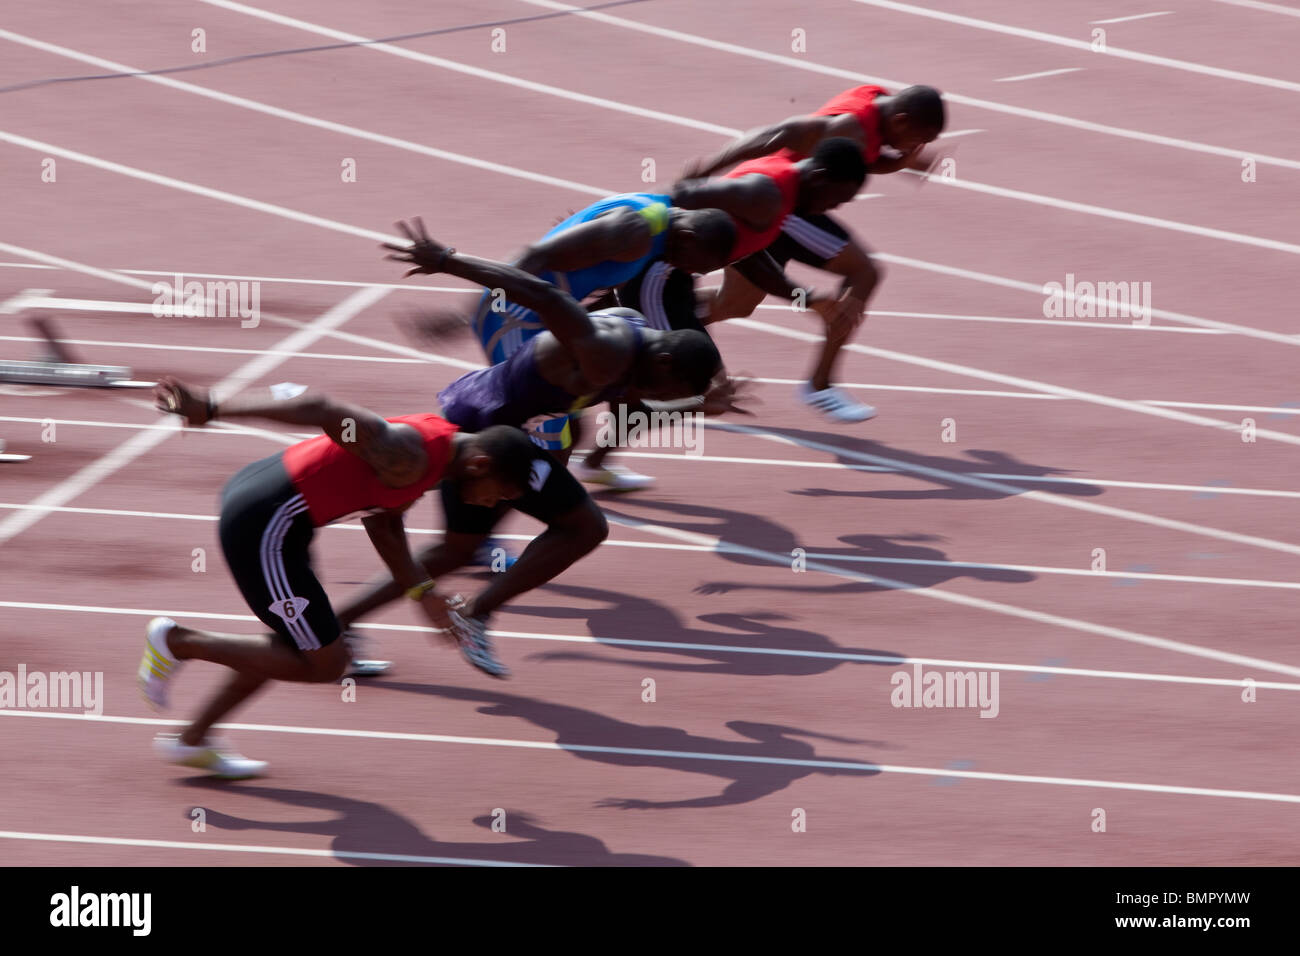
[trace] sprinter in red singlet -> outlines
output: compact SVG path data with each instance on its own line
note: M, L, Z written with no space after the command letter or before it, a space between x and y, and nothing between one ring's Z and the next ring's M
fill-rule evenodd
M439 593L425 568L410 552L403 525L403 512L445 478L456 485L465 504L489 508L527 493L538 454L544 455L521 430L501 425L469 435L435 414L419 414L386 419L367 409L308 392L284 399L247 394L217 403L207 391L167 378L156 389L157 405L196 426L217 418L254 417L321 429L324 433L245 467L230 480L223 493L219 529L224 556L249 607L273 633L222 634L185 627L166 617L151 620L139 673L142 692L155 707L166 707L169 682L184 661L194 659L226 665L234 672L198 717L179 735L158 735L154 747L165 759L227 777L249 777L264 771L266 763L245 758L207 736L211 727L270 680L322 682L338 681L350 661L341 626L311 566L309 547L316 528L358 515L387 568L436 629L446 632L476 666L497 674L503 672L480 631L458 627L459 612Z

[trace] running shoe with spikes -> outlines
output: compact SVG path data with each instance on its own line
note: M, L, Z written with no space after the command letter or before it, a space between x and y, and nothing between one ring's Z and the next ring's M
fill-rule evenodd
M640 490L648 487L654 483L654 477L637 473L623 466L611 465L593 468L582 462L574 467L575 475L584 483L604 485L612 490L625 492Z
M174 620L166 617L156 617L149 622L146 632L146 646L138 672L138 680L142 695L155 709L164 710L168 707L168 683L183 663L174 656L168 647L166 639L171 630L178 626Z
M878 411L873 407L854 401L848 394L833 386L818 390L813 389L810 383L805 382L799 386L798 394L805 403L819 410L833 421L840 423L854 423L874 418Z
M490 675L503 678L509 675L509 669L496 657L492 642L487 632L487 622L479 618L470 617L463 613L467 607L467 601L458 594L449 602L448 611L453 624L453 632L457 638L463 655L472 665Z
M181 743L179 734L161 733L154 738L154 748L157 754L168 762L207 771L213 775L225 779L244 779L262 775L270 765L265 761L253 760L238 753L226 742L212 738L204 740L200 745L194 746Z
M342 636L348 648L350 660L345 676L379 676L389 671L392 665L391 661L377 659L372 656L374 642L369 638L352 631L345 631Z

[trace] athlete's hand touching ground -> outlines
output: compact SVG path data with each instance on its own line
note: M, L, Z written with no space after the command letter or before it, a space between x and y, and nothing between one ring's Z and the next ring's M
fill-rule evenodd
M718 415L730 412L752 415L748 410L737 404L737 400L748 397L741 394L746 385L746 380L728 376L712 383L704 396L704 402L699 411L706 415Z
M381 243L382 248L390 250L390 254L384 258L410 264L414 266L404 274L403 278L416 274L433 274L440 271L448 256L456 251L428 237L421 218L417 217L413 221L413 227L404 221L399 221L395 224L410 240L410 246L403 246L392 243Z
M214 405L208 390L186 384L172 377L164 377L156 386L154 392L156 406L159 410L179 415L191 426L200 426L206 424L213 416Z
M454 646L459 643L455 630L453 621L448 611L449 600L435 591L431 589L422 596L419 603L422 611L433 627L439 631L439 636Z

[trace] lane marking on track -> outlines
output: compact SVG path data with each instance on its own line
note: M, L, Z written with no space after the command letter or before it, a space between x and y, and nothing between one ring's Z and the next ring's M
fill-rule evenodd
M1091 24L1097 25L1101 25L1134 21L1174 14L1174 11L1158 11L1149 13L1123 16L1113 18L1090 21Z
M1081 72L1085 68L1075 67L1070 68L1064 68L1006 77L996 79L994 82L1016 82L1033 79L1050 77L1075 72Z
M1300 582L1269 579L1234 578L1141 571L1094 571L1088 568L876 556L818 551L806 550L806 557L834 563L890 565L909 567L936 567L963 570L989 570L1078 577L1125 582L1141 580L1169 583L1189 583L1228 586L1300 590ZM40 510L106 517L217 522L219 516L136 510L78 507L45 507ZM669 544L657 541L613 540L607 539L602 546L715 554L715 548L704 545ZM444 535L444 529L407 527L406 534L416 536ZM493 538L528 542L534 539L533 535L496 533ZM363 525L346 523L326 526L331 529L364 531ZM24 510L38 506L0 502L0 510ZM724 461L746 462L746 459L724 459Z
M549 864L514 862L455 857L429 856L244 844L232 844L47 833L1 830L0 838L14 840L121 846L131 847L281 855L349 860L362 860L420 864L453 865L495 867L528 867L551 866Z
M817 63L806 58L783 55L611 15L552 0L521 0L526 3L550 9L570 11L574 16L679 42L818 74L896 89L912 85L906 81L877 76ZM1300 170L1300 160L1261 155L1253 150L1220 147L1184 139L1103 124L945 91L945 101L1076 129L1239 160L1248 154L1259 163Z
M852 0L859 4L941 21L974 29L1002 34L1110 57L1228 80L1293 92L1300 92L1300 83L1286 80L1116 47L1107 43L1103 51L1094 51L1089 41L926 8L889 0Z
M39 506L64 505L101 481L161 444L172 435L180 431L179 418L164 414L156 423L171 426L160 430L139 432L108 453L47 490L31 501L33 509L16 513L0 522L0 543L8 542L50 513ZM289 353L321 337L325 330L337 327L383 298L388 292L382 289L362 289L350 295L304 327L277 343L276 350ZM282 355L264 355L252 359L221 380L213 389L220 394L228 394L239 390L285 362L287 358Z
M642 648L649 650L750 654L877 664L926 665L1077 677L1243 688L1247 686L1244 678L1217 678L1142 672L1009 663L876 654L854 651L813 651L796 648L776 648L768 646L725 645L618 638L584 635L564 635L493 628L487 633L499 638ZM28 610L151 617L163 615L181 619L201 619L258 623L255 617L248 615L181 610L159 610L22 602L0 602L0 607ZM429 628L413 625L360 622L354 625L357 629L429 635ZM1300 684L1252 679L1251 685L1260 689L1300 691ZM690 546L680 546L685 550L703 550ZM526 538L519 535L502 535L506 538Z
M1216 0L1216 2L1257 10L1296 17L1300 17L1300 9L1293 8L1257 0Z
M523 0L534 5L564 11L605 24L770 63L860 83L876 84L891 88L903 88L910 83L833 67L810 61L729 43L547 0ZM1254 156L1258 163L1300 170L1300 160L1261 155L1255 151L1224 147L1098 123L949 92L943 96L949 102L1089 132L1239 160L1244 155ZM731 128L689 119L546 85L397 47L383 52L485 79L618 111L673 122L731 137L737 132ZM227 0L201 0L210 5L331 38L356 42L364 37Z
M0 140L37 151L42 151L133 178L311 225L379 241L392 241L400 238L253 199L139 169L17 135L0 131ZM877 252L873 256L884 261L952 276L1044 295L1044 286L970 270ZM1147 311L1151 317L1208 328L1216 328L1255 338L1300 347L1300 337L1165 310L1152 308ZM1276 247L1285 246L1300 254L1300 246L1246 236L1250 243ZM1063 294L1071 302L1096 302L1095 296L1080 296L1071 291ZM1061 208L1085 208L1086 204L1054 200L1052 204ZM0 250L23 256L22 248L0 242ZM1013 194L1014 190L980 186L978 190L998 194ZM976 185L956 180L938 181L947 185L975 189ZM1113 217L1128 220L1129 214L1116 212Z
M614 190L584 184L474 157L426 146L415 142L304 114L165 77L141 74L135 77L183 92L195 94L227 104L347 136L366 140L491 172L602 197L611 194ZM930 181L987 195L1024 202L1222 241L1300 255L1300 245L1227 230L1200 226L1126 211L967 180L930 177ZM143 73L139 69L0 29L0 38L120 72ZM879 194L865 193L857 198L879 198ZM742 131L732 129L727 135L735 135Z
M1023 390L1052 394L1088 403L1236 433L1241 435L1242 423L1222 420L1175 410L1166 406L1147 404L1006 374L984 370L955 363L849 342L842 350L919 366L962 376L1014 386ZM778 325L746 318L727 319L729 324L807 342L822 343L822 336L790 329ZM1256 428L1255 435L1285 444L1300 445L1300 436L1271 429Z
M940 777L952 777L1000 782L1132 791L1300 804L1300 794L1292 794L1023 774L882 764L864 761L787 758L768 756L644 748L615 747L544 741L296 726L234 723L216 725L228 730L303 735L510 748L582 754L586 753L646 757L655 759L705 761L854 771ZM185 721L99 715L70 714L46 711L0 711L1 716L80 720L97 723L171 727L184 725ZM490 701L493 695L487 694L484 701Z

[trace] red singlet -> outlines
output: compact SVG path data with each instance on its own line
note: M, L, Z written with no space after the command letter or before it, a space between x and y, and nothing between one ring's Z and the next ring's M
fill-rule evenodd
M428 468L424 476L415 483L399 488L384 485L371 466L324 435L301 442L285 449L282 458L289 477L306 502L314 526L319 527L356 513L379 509L398 508L415 500L440 481L452 454L452 437L459 428L434 414L417 414L386 419L390 422L410 425L420 431L428 458Z
M890 94L880 86L864 85L847 90L835 96L812 115L827 116L850 114L856 117L863 130L864 138L863 157L868 164L879 158L882 145L879 111L875 101L878 96Z
M788 214L795 210L799 187L799 171L792 160L778 153L741 163L727 174L725 178L738 178L752 174L761 174L775 181L780 190L782 198L782 209L766 230L756 231L736 221L737 238L728 262L734 262L762 250L775 241Z

